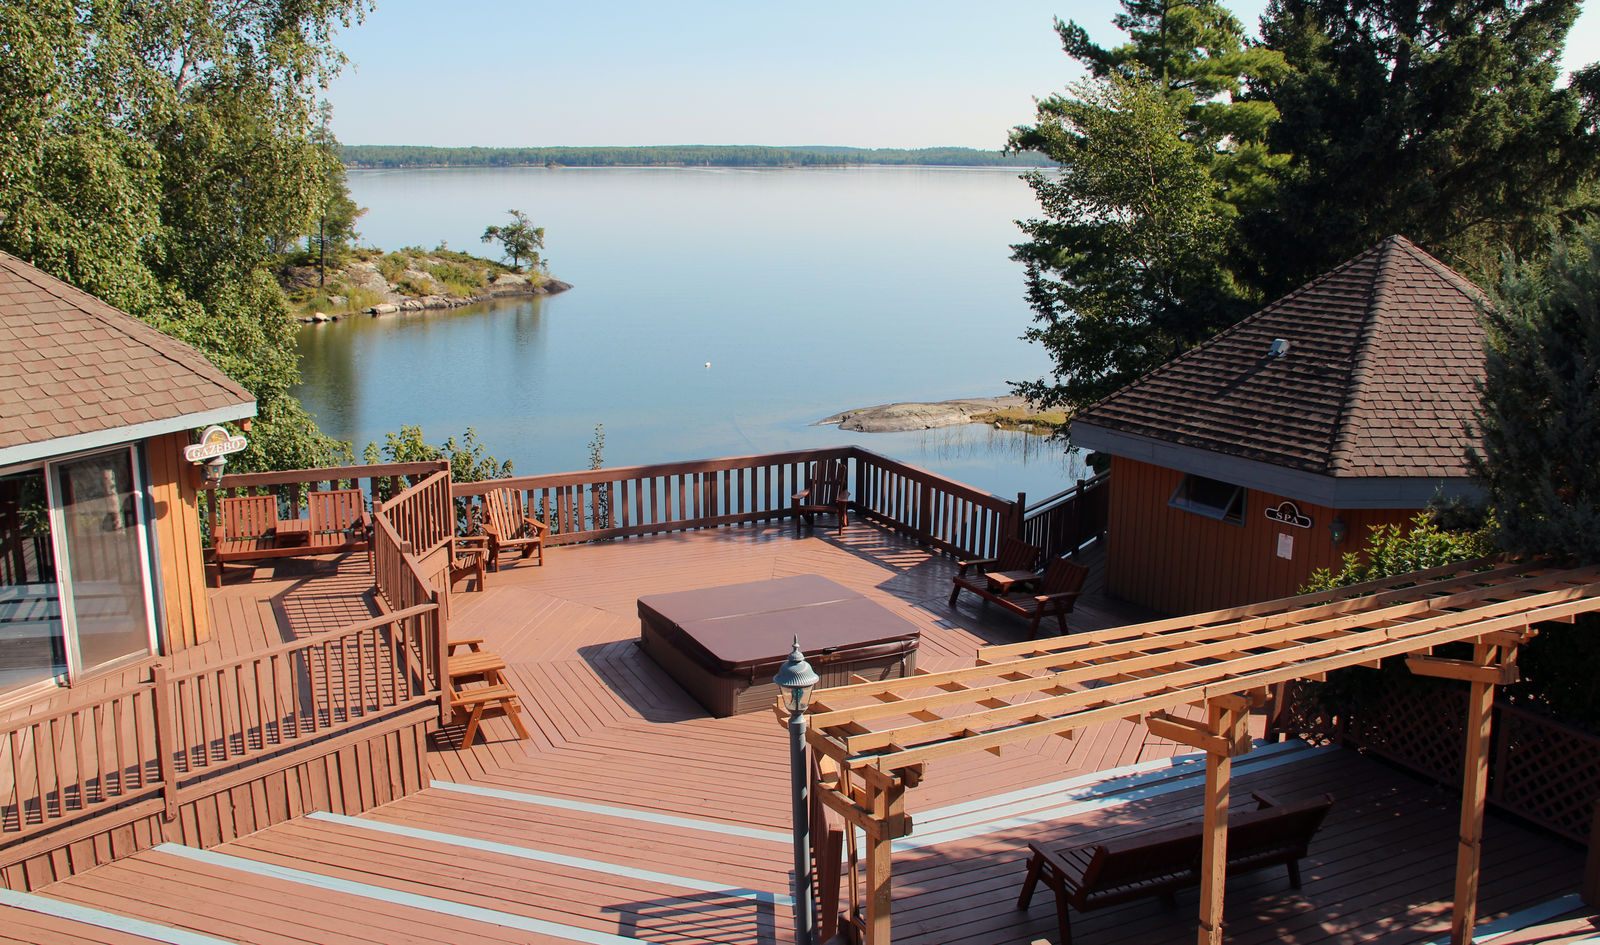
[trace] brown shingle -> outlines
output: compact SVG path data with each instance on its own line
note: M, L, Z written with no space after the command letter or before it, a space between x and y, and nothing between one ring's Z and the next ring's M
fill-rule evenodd
M1477 403L1476 385L1483 376L1480 289L1405 239L1396 235L1085 410L1077 419L1101 428L1324 475L1354 477L1390 475L1465 477L1466 424ZM1285 358L1268 357L1268 347L1276 337L1290 341Z
M254 398L190 347L11 256L0 251L0 379L0 449L80 434L110 430L148 421L175 419L217 409L249 407Z

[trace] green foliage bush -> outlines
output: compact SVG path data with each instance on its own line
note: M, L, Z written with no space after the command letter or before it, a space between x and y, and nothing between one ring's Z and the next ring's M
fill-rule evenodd
M396 282L409 266L409 259L401 253L391 252L378 260L377 265L378 270L385 280L392 283Z
M428 268L429 275L436 281L441 284L448 294L459 296L475 296L487 282L487 275L483 269L470 267L451 261L442 261Z
M1430 513L1419 513L1406 529L1398 524L1371 527L1365 548L1343 554L1340 570L1320 569L1312 574L1302 593L1321 591L1426 569L1492 554L1496 550L1485 527L1465 532L1442 529Z
M368 464L436 461L442 459L450 461L453 482L472 482L512 477L513 465L511 461L500 462L493 456L486 453L484 447L477 439L474 427L468 427L459 440L454 436L449 437L441 446L427 444L419 425L403 425L399 432L386 432L383 446L373 441L364 449L364 459Z
M410 274L403 274L395 283L396 290L409 297L420 297L435 294L437 288L430 279L420 278Z

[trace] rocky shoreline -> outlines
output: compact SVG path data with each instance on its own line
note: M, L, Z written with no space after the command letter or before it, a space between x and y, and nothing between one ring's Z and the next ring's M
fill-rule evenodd
M815 425L837 424L844 430L863 432L903 432L979 422L979 416L997 411L1027 407L1027 402L1023 398L1013 395L996 397L961 399L938 402L902 402L848 410L823 419Z
M570 284L538 274L531 276L522 273L500 272L490 277L478 292L464 295L451 294L423 267L440 264L442 260L424 257L406 268L393 283L381 273L373 261L355 261L337 274L330 273L331 281L363 290L366 298L376 298L380 300L354 312L334 312L316 311L296 317L302 323L325 323L359 315L377 316L430 310L451 309L502 298L554 295L572 288ZM303 271L289 272L286 277L291 284L306 285L314 278L314 270L302 267ZM347 305L346 296L336 295L329 298L330 307Z

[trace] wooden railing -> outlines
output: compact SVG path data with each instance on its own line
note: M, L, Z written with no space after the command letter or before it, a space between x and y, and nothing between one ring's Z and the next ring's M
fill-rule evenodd
M550 524L552 532L546 543L556 545L728 525L783 518L790 514L791 498L804 480L806 466L813 461L852 455L846 448L805 451L630 467L620 467L455 484L452 489L454 497L482 520L478 507L485 492L508 488L521 492L523 506Z
M964 557L988 557L996 554L1001 538L1016 535L1020 517L1021 497L1014 502L930 472L860 448L850 448L854 462L853 504L866 518L906 534L925 544Z
M552 527L547 544L556 545L789 518L793 494L802 488L809 463L833 458L853 460L852 507L864 516L938 548L962 555L992 554L1001 536L1016 533L1020 504L857 447L833 448L642 466L620 467L454 484L451 493L467 514L481 515L481 495L497 489L516 489L523 504Z
M410 545L412 552L420 557L431 553L455 534L457 525L451 494L450 472L447 468L430 475L386 501L374 501L374 513L380 510L400 541Z
M172 816L185 801L217 791L220 778L246 773L250 762L328 738L373 720L437 699L438 605L431 602L348 627L265 649L227 662L175 674L158 661L144 681L97 696L90 702L0 724L0 843L10 844L113 807L142 803Z
M216 486L201 490L202 517L208 526L207 535L217 535L220 512L220 499L234 496L271 494L278 497L280 518L303 517L300 512L308 510L306 493L342 488L360 488L370 498L384 500L402 493L411 484L449 467L445 462L418 462L396 464L329 467L279 472L249 473L225 475Z
M1074 487L1027 507L1023 513L1020 537L1029 543L1043 548L1046 559L1074 553L1106 533L1109 509L1109 473L1103 473L1087 480L1080 480Z

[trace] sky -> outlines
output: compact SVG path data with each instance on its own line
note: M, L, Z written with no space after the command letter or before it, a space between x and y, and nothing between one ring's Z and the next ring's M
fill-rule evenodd
M351 62L329 90L336 134L343 143L455 146L536 146L722 144L1002 148L1009 128L1032 121L1034 99L1060 90L1079 74L1053 32L1053 17L1077 20L1101 44L1117 43L1115 0L1005 0L990 4L948 0L818 0L796 5L724 0L549 2L538 0L377 0L377 8L335 38ZM1568 40L1566 69L1600 60L1600 0L1590 0ZM1231 8L1253 30L1266 0L1239 0Z

